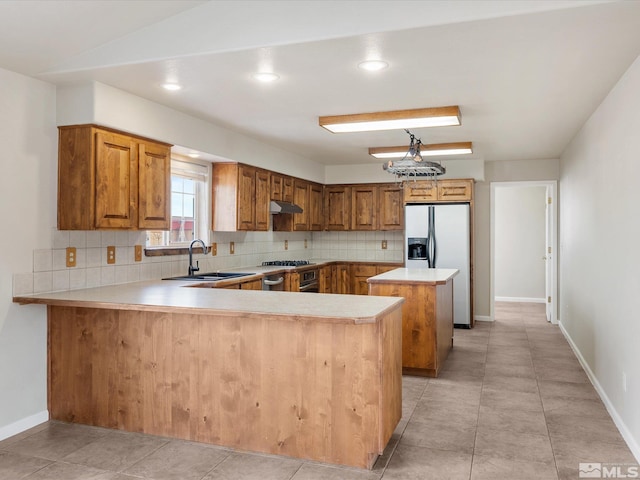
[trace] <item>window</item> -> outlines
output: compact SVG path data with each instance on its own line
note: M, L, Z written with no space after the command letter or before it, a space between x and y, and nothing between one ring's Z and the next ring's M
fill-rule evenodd
M208 164L172 159L171 166L171 223L169 231L147 231L147 247L181 247L188 246L192 240L198 238L208 243L209 231L209 177L210 165Z

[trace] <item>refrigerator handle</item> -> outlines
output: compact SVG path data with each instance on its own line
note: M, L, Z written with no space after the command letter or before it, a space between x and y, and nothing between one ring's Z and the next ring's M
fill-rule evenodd
M437 251L437 247L435 233L435 206L429 206L428 211L428 223L427 246L427 259L429 268L436 268Z

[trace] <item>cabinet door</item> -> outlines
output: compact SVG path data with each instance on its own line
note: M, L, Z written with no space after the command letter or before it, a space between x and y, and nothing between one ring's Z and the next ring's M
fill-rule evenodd
M321 268L320 270L319 293L333 293L332 286L332 266L328 265Z
M314 231L321 231L323 228L323 185L313 183L309 185L309 230Z
M243 290L262 290L262 280L257 279L259 280L254 280L242 283L239 284L239 288Z
M282 201L294 203L294 197L293 193L294 187L294 181L293 177L284 176L282 186Z
M269 216L270 218L269 207L270 202L269 193L269 188L270 180L269 171L258 169L255 174L255 230L260 231L267 231L269 228Z
M357 295L368 295L368 288L367 279L371 277L376 275L376 265L364 264L355 264L352 266L353 286L353 293Z
M309 231L309 182L296 179L294 181L294 203L302 208L303 212L299 214L294 212L293 216L293 231Z
M393 183L389 185L384 185L379 187L379 206L378 211L379 217L378 226L379 230L403 230L404 226L403 215L403 189Z
M97 132L96 137L96 161L95 165L96 185L96 228L135 228L137 224L137 207L138 185L136 143L129 137L108 132Z
M350 230L351 216L351 189L347 186L326 186L324 190L324 204L325 230L334 231L341 231Z
M256 173L254 168L242 165L238 166L237 211L237 230L253 231L255 228L255 177Z
M352 209L351 220L352 230L375 230L377 227L377 216L376 207L378 203L377 198L378 190L377 186L372 185L352 186Z
M166 230L170 229L170 189L171 177L170 164L171 160L169 147L146 142L138 144L138 174L139 178L138 221L138 228L143 229Z
M438 200L438 190L435 182L430 180L425 181L415 181L407 182L404 189L404 199L405 203L412 203L429 202Z
M283 175L278 174L274 173L271 173L270 190L270 199L273 200L282 201L283 189L283 183L284 179Z
M348 264L338 264L336 267L336 288L334 293L341 294L351 294L350 281L350 269Z
M470 201L472 198L473 180L448 180L444 181L438 182L438 200L443 201Z

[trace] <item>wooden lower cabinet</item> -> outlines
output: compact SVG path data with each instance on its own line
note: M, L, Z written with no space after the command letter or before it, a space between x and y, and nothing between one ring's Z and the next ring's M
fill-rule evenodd
M240 315L235 312L146 311L48 306L48 407L51 419L214 444L237 449L370 469L389 441L402 415L401 338L401 306L379 313L370 323L357 324L348 318L329 321L303 314L288 316L255 313Z
M377 273L377 266L374 264L352 264L352 293L358 295L368 295L368 288L367 279L376 275Z
M402 340L402 356L403 374L433 377L437 377L440 370L453 344L453 279L443 284L434 285L421 283L410 284L406 283L387 283L377 282L369 284L369 295L404 297L405 301L402 308L403 313Z

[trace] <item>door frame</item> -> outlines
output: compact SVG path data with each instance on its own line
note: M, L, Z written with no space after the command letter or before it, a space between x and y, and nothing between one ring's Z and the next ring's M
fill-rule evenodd
M558 225L557 180L548 181L526 181L504 182L491 182L490 187L490 319L495 321L495 195L495 189L500 188L517 186L522 187L546 186L547 195L547 210L546 233L545 240L550 239L551 254L546 254L548 265L551 271L549 276L545 274L545 290L551 301L547 304L547 311L551 314L549 319L552 324L558 324L557 316L558 294L557 284L558 270Z

